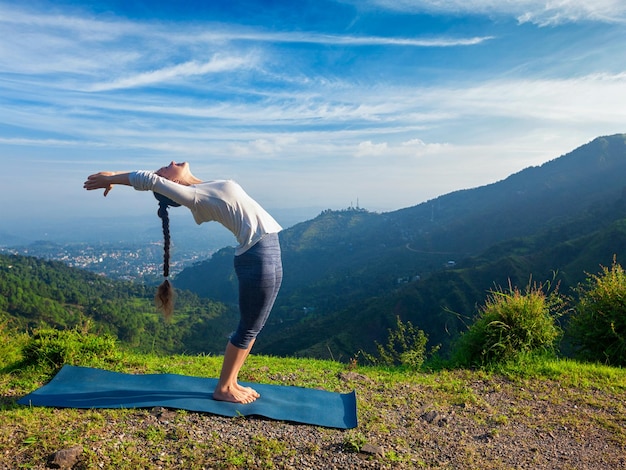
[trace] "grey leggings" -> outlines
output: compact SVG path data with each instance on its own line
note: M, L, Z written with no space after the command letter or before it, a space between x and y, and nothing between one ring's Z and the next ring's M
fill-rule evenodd
M239 299L240 321L237 329L230 339L231 343L238 348L247 349L250 343L258 334L265 324L276 298L281 285L283 275L281 257L281 253L278 234L266 234L262 239L249 249L234 259L234 265L239 284Z

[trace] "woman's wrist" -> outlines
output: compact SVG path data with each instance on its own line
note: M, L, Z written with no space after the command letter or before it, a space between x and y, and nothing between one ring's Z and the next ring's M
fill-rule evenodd
M130 185L129 178L129 173L127 172L110 172L112 173L108 176L108 180L110 184L117 184Z

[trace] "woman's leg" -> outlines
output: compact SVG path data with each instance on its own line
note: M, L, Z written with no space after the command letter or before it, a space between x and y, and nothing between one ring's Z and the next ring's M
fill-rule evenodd
M240 321L237 329L231 338L231 342L239 348L246 349L250 341L256 338L268 318L275 301L282 282L282 267L279 241L277 234L269 234L246 252L236 257L234 263L239 285L239 299Z
M248 387L243 387L238 384L238 374L250 351L259 332L263 327L265 323L277 296L282 280L282 268L279 243L277 234L272 234L267 236L245 253L235 258L235 268L239 283L239 295L240 321L237 329L231 338L227 346L219 382L214 393L214 398L220 400L249 403L259 397L259 393Z
M238 382L238 374L250 351L254 342L252 341L247 349L242 349L235 346L229 341L226 348L222 369L218 383L212 397L216 400L240 403L250 403L260 396L256 391L248 387L242 387Z

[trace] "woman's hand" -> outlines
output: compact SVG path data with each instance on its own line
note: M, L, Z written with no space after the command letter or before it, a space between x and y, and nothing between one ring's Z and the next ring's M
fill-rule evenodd
M104 195L106 198L107 195L113 187L112 177L117 173L113 172L100 172L95 174L90 175L84 183L84 189L91 190L104 189Z

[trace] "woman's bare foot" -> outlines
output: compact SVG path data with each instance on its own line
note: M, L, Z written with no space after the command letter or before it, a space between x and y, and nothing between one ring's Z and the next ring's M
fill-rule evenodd
M260 397L260 394L250 387L241 386L238 382L235 385L237 389L243 393L248 393L252 395L255 399Z
M251 341L247 349L242 349L235 346L229 341L227 345L219 379L212 397L216 400L247 404L254 401L260 396L253 388L241 386L238 382L238 374L254 342L255 341Z
M232 386L226 386L224 387L218 386L213 393L213 399L220 401L224 401L236 403L248 404L253 402L260 396L256 391L249 387L243 387L236 383Z

